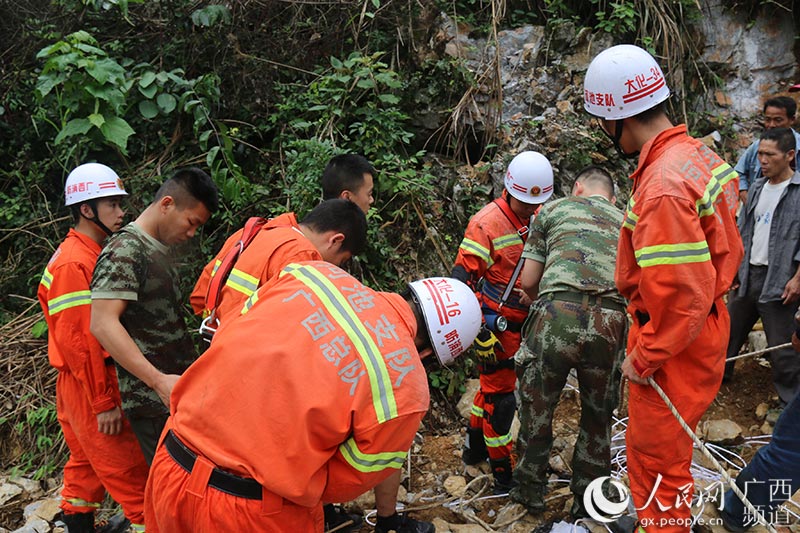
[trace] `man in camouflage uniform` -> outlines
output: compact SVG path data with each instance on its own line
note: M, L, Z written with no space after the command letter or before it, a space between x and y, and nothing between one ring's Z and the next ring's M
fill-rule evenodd
M111 237L97 260L91 284L91 332L116 362L122 406L149 465L152 461L157 442L169 414L169 398L172 388L179 377L198 356L196 349L183 320L181 310L182 301L170 246L189 240L217 207L217 189L210 177L200 169L192 168L179 171L160 187L152 204L133 222Z
M614 275L617 240L624 214L613 205L614 185L610 175L596 167L588 167L579 173L573 188L573 196L546 204L535 219L523 251L526 260L521 276L523 289L534 301L523 329L523 342L515 357L521 406L519 410L521 426L517 443L519 462L514 472L515 486L509 496L533 513L543 513L550 451L552 444L552 416L571 368L577 369L581 401L580 429L572 461L573 476L571 484L574 500L571 512L577 518L586 515L582 503L584 490L594 478L610 475L610 429L612 412L617 403L620 378L619 367L623 358L627 327L625 303L615 288Z

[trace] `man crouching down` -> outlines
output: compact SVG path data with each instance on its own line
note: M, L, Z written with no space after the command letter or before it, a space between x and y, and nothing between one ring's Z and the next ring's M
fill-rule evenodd
M442 365L452 361L474 342L482 318L477 300L469 287L454 279L430 278L410 283L403 296L370 290L338 267L321 261L291 264L252 296L240 316L221 325L210 348L178 381L171 397L171 416L154 460L146 489L145 518L148 532L323 532L323 503L353 500L401 467L429 402L428 384L421 360L433 353Z

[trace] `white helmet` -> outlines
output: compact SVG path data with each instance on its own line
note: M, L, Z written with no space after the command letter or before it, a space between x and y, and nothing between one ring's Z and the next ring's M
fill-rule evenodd
M547 158L538 152L526 151L516 155L509 165L504 179L505 189L516 199L527 204L540 204L549 199L553 192L553 170Z
M617 45L603 51L594 58L589 66L584 81L584 107L589 114L608 120L617 120L631 117L654 107L664 101L671 95L660 67L653 57L646 51L634 45Z
M442 365L448 365L471 346L480 329L482 317L479 303L473 291L464 283L453 278L434 277L408 283L410 288L418 300L427 327L434 352Z
M68 206L99 198L113 196L124 196L128 194L125 190L122 182L118 175L110 167L97 163L87 163L77 167L68 175L65 185L65 205Z

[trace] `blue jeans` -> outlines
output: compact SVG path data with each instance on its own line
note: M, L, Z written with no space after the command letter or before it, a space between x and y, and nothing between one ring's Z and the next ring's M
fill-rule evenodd
M745 494L748 500L763 514L768 521L775 525L785 524L787 517L775 512L778 505L790 498L792 494L800 488L800 395L796 395L786 406L777 421L769 444L759 449L753 459L737 476L736 484ZM731 489L725 493L724 510L735 523L744 527L755 525L756 520Z

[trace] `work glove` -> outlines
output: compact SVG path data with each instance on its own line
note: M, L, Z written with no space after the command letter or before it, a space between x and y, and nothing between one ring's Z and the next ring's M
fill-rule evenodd
M483 362L496 362L496 348L501 351L503 350L501 343L492 331L484 326L482 326L473 344L473 348L479 359Z

